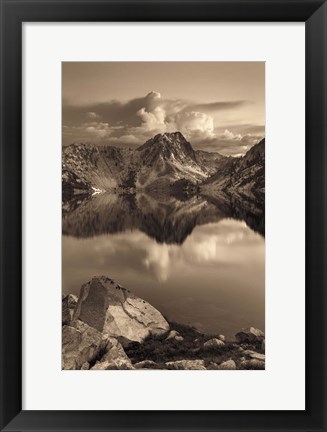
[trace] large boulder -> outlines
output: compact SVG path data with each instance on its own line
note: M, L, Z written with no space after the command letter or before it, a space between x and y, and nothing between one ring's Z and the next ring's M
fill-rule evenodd
M264 339L265 338L264 333L260 330L256 328L252 327L248 327L250 328L245 328L243 329L235 335L236 340L240 343L245 342L252 343L259 342L261 343Z
M90 370L109 370L113 369L126 370L134 369L134 368L130 360L126 354L121 344L114 338L109 337L105 349L106 353L102 356L101 360L97 362Z
M236 368L236 364L234 360L230 359L220 364L218 368L221 370L235 370Z
M253 359L262 360L260 361L265 361L265 354L263 354L250 350L244 350L243 353L243 355Z
M73 326L64 326L62 330L62 369L69 370L81 369L86 362L91 362L96 359L105 347L106 345L106 338L97 330L80 321L75 321Z
M265 368L265 362L257 359L251 359L247 360L242 360L240 363L240 367L241 369L260 370L264 370Z
M148 303L121 286L111 279L104 276L99 277L95 277L89 282L83 285L81 289L79 299L74 311L73 320L80 320L104 335L130 341L143 342L148 335L161 335L165 333L169 330L169 325L160 312Z
M206 349L211 349L220 348L226 345L225 344L222 340L221 340L217 338L213 338L204 343L203 348Z
M206 370L205 363L204 365L204 360L180 360L176 361L166 362L166 366L170 369L181 370Z
M134 367L137 369L157 369L157 363L151 360L144 360L140 362L134 364Z

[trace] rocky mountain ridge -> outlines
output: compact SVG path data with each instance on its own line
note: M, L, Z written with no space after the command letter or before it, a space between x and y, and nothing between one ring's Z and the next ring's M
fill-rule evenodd
M178 184L181 180L197 187L203 186L206 190L210 189L228 191L240 190L244 193L264 193L264 140L249 150L244 157L235 158L227 157L215 152L195 151L190 144L180 132L157 134L136 150L108 146L100 147L87 144L72 144L63 149L62 162L62 172L63 196L67 198L82 193L88 194L100 191L117 190L152 190L157 191L168 190L173 185Z
M264 196L265 190L265 138L255 145L241 158L229 158L223 161L219 169L215 174L204 181L201 189L207 191L214 190L219 190L242 193L246 195L259 195Z

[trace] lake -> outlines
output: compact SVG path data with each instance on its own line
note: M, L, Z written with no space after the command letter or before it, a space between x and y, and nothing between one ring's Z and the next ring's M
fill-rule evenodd
M78 295L81 285L97 275L107 275L157 308L168 320L190 325L207 334L222 333L229 338L243 327L253 326L265 330L265 252L264 229L264 207L255 200L222 196L217 197L199 196L183 201L170 197L149 196L145 194L126 196L111 194L100 194L87 199L78 199L63 205L62 274L63 292Z

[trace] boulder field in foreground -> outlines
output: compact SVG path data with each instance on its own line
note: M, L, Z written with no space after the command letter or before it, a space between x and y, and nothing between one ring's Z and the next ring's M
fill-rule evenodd
M82 286L79 298L73 314L73 320L79 320L96 329L103 334L114 337L120 337L130 341L142 342L150 335L160 335L169 331L169 325L160 312L144 300L141 299L109 278L103 276L99 277L95 277L89 282Z
M86 362L88 364L97 358L99 354L107 346L107 339L97 330L80 321L76 321L69 325L65 325L62 330L62 368L67 370L82 369L80 368L86 369Z
M173 323L168 323L158 310L109 278L104 276L94 278L82 286L79 297L68 295L62 298L62 368L66 370L108 370L117 369L121 370L152 369L185 370L210 370L265 369L265 348L263 332L252 327L242 330L235 335L236 341L226 341L224 335L208 336L200 333L194 328Z
M235 337L238 342L261 342L265 339L264 333L260 330L253 327L248 327L250 328L243 329L235 335Z

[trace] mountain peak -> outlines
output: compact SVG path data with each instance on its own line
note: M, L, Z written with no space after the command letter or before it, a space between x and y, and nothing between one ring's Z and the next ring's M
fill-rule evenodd
M137 149L137 151L142 153L142 159L144 164L149 166L160 165L160 172L173 172L180 171L182 166L192 168L194 172L200 171L203 176L202 168L197 165L195 153L191 145L179 131L176 132L159 134L150 139Z
M181 132L178 131L170 133L168 132L162 134L158 134L144 143L142 146L140 146L137 150L141 151L145 149L148 149L154 146L169 147L174 147L180 145L185 149L189 151L193 152L193 149L191 145L185 138Z
M178 131L174 132L170 132L172 133L167 132L162 134L158 134L153 137L153 141L167 140L171 142L174 141L181 141L186 142L186 140L182 133Z

